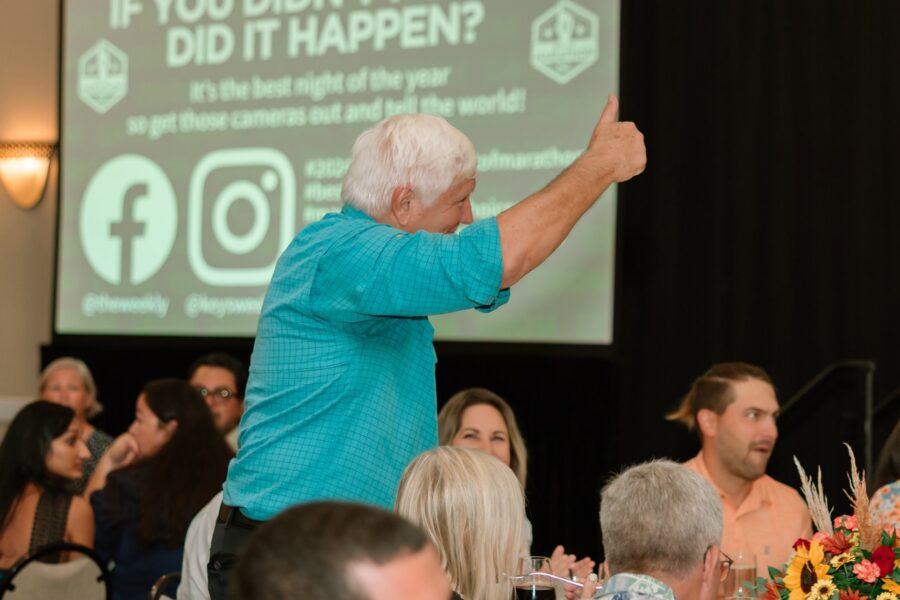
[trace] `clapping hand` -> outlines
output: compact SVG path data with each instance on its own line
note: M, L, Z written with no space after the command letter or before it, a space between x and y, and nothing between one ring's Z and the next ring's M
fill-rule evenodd
M558 545L554 550L550 558L551 572L555 575L570 578L574 576L582 580L592 573L596 563L589 557L585 557L577 561L574 554L566 554L563 545Z

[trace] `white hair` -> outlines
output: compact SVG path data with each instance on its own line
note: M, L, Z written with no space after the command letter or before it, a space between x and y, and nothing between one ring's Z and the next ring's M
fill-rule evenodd
M611 480L603 489L601 495L600 516L603 544L611 573L627 572L651 574L656 572L669 573L678 577L686 575L703 561L705 553L712 544L720 544L723 527L723 509L719 496L701 475L682 465L666 460L656 460L629 468Z
M90 419L98 415L103 410L103 406L97 399L97 389L92 375L89 369L85 363L79 359L72 357L63 357L50 362L42 372L39 387L40 394L43 394L51 376L59 370L68 369L75 371L81 379L86 393L91 399L91 406L86 410L85 418Z
M474 178L477 159L473 144L465 135L441 117L425 114L410 114L389 117L359 135L353 146L351 163L343 181L342 200L374 217L381 217L388 212L394 188L408 185L423 204L428 206L450 187L460 175Z
M480 600L509 600L513 590L509 575L514 572L519 551L524 545L524 497L522 489L511 469L494 457L479 450L448 446L441 446L420 455L408 466L400 482L396 503L396 512L424 530L437 548L444 569L450 576L453 587L462 597Z

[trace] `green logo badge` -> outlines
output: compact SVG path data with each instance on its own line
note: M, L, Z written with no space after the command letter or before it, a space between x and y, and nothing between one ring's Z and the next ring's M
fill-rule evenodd
M597 15L570 0L562 0L553 7L541 14L532 24L530 62L535 69L561 85L569 82L597 61L599 41L599 21Z
M124 97L128 90L128 57L124 52L106 40L101 39L81 56L78 63L77 88L78 97L99 114L104 114Z

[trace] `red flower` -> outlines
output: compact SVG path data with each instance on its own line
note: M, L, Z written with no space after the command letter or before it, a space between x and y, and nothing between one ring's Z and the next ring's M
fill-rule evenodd
M870 560L879 566L881 576L886 576L893 572L895 555L892 549L886 546L881 546L872 553Z
M781 600L780 591L781 587L770 581L766 583L765 593L762 600ZM855 599L849 599L852 600L860 600L857 598Z
M858 590L847 589L849 590L841 590L840 593L839 600L868 600L868 596L863 596L861 597Z
M825 551L835 555L841 554L848 551L851 547L851 541L845 536L843 532L839 531L832 536L826 538L821 541L822 546Z
M808 550L810 549L810 541L802 538L798 538L794 543L792 547L796 552L801 546Z

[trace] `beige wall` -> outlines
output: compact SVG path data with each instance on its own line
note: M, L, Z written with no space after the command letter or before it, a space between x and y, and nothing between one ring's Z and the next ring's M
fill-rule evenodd
M55 240L56 192L56 168L54 164L46 197L36 208L26 212L12 204L5 189L0 186L0 335L0 398L5 404L0 410L0 418L11 400L33 397L39 366L39 346L51 339L52 286ZM58 78L58 0L3 0L0 4L0 141L56 141L58 136L57 98Z

